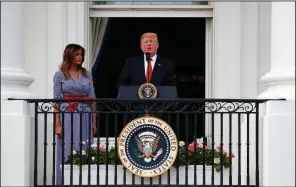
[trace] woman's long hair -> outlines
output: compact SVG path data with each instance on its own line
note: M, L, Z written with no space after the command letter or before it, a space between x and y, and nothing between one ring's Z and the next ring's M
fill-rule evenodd
M69 70L73 62L75 56L78 50L81 49L82 53L82 61L80 65L77 65L78 69L78 71L82 71L81 72L84 77L87 77L87 72L86 68L82 67L82 63L84 62L85 49L81 46L77 44L68 44L65 49L63 55L63 61L61 65L60 66L60 71L62 71L65 77L65 79L69 79L71 76L69 72Z

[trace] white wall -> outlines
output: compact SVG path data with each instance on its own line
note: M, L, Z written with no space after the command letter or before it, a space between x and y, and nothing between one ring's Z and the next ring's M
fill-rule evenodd
M260 78L269 71L270 55L270 2L214 2L214 65L215 83L214 96L217 98L255 98L265 89L260 81Z
M256 99L259 94L265 89L259 79L269 71L270 57L270 3L266 2L262 3L256 2L214 2L214 9L214 67L213 71L214 77L214 88L213 92L215 98L251 98ZM246 147L247 139L246 116L241 114L241 122L238 121L238 115L232 115L232 140L233 146L232 151L238 156L238 125L241 124L242 162L242 182L246 185L246 176L247 172L246 161L246 155L247 151ZM249 119L250 131L250 153L251 183L254 184L255 180L255 115L251 114ZM228 150L229 136L229 115L224 115L223 124L223 142ZM215 121L215 142L220 143L220 129L221 122L217 114ZM237 168L237 157L233 163L236 170Z
M271 54L271 3L269 2L259 2L259 19L258 26L259 30L258 35L258 79L259 79L268 72L270 68ZM264 83L258 80L259 84L258 86L258 90L260 94L267 89L266 88L264 84Z
M53 78L54 72L58 70L58 67L62 61L63 50L68 43L76 43L85 47L88 52L85 32L87 32L87 28L85 24L84 6L84 2L25 2L24 4L24 34L25 64L27 72L36 78L35 82L29 87L30 91L37 94L41 98L52 98L53 92L52 94ZM87 58L84 65L86 68L88 63Z

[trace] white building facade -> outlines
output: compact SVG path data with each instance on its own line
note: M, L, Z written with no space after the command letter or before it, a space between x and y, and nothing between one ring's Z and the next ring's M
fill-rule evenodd
M87 52L84 66L90 70L93 64L93 50L92 20L98 17L207 17L207 39L206 72L209 76L206 80L206 98L265 98L272 99L285 98L287 101L268 101L262 108L260 115L262 130L260 148L261 159L260 171L262 175L261 185L268 186L295 186L295 139L295 12L295 2L212 2L208 5L159 5L151 6L141 5L127 6L111 5L93 5L89 2L1 2L1 180L1 185L6 186L32 185L34 156L33 152L34 112L29 104L23 101L8 101L7 98L52 98L53 76L61 62L64 48L68 43L77 43L85 47Z

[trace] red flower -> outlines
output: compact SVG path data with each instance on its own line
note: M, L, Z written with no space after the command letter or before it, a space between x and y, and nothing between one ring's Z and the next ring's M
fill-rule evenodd
M195 148L195 151L194 149L194 143L189 144L188 149L191 153L192 152L196 151L198 149L199 145L196 141Z
M235 156L232 152L231 154L232 158L235 158Z
M208 146L206 145L205 144L204 149L208 149ZM203 146L200 146L200 148L203 148Z
M219 145L216 147L219 151L221 149L220 145ZM226 151L222 150L222 154L223 153Z
M100 147L96 149L100 152L106 152L106 148L104 147Z

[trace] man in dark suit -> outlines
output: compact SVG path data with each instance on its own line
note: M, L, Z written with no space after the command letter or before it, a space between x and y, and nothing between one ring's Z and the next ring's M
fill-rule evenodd
M119 86L123 85L128 86L139 86L147 82L149 82L156 86L174 86L175 84L174 71L174 67L172 62L164 58L157 54L157 52L159 45L158 41L157 34L153 33L146 33L141 36L140 40L140 44L143 54L138 56L131 57L127 59L119 80ZM150 60L146 61L146 53L150 53ZM151 75L148 73L152 72Z
M173 63L169 60L158 55L157 52L159 45L158 41L157 34L153 33L146 33L141 36L140 40L140 44L143 54L139 56L130 57L126 59L126 62L121 74L118 82L119 86L140 86L145 83L149 82L157 87L160 86L175 86L176 84L175 80L174 67ZM130 115L125 115L124 120L124 124L125 124L135 118L142 115L132 114ZM166 121L166 115L156 115ZM150 60L146 58L146 53L150 53ZM149 73L152 72L152 75Z

